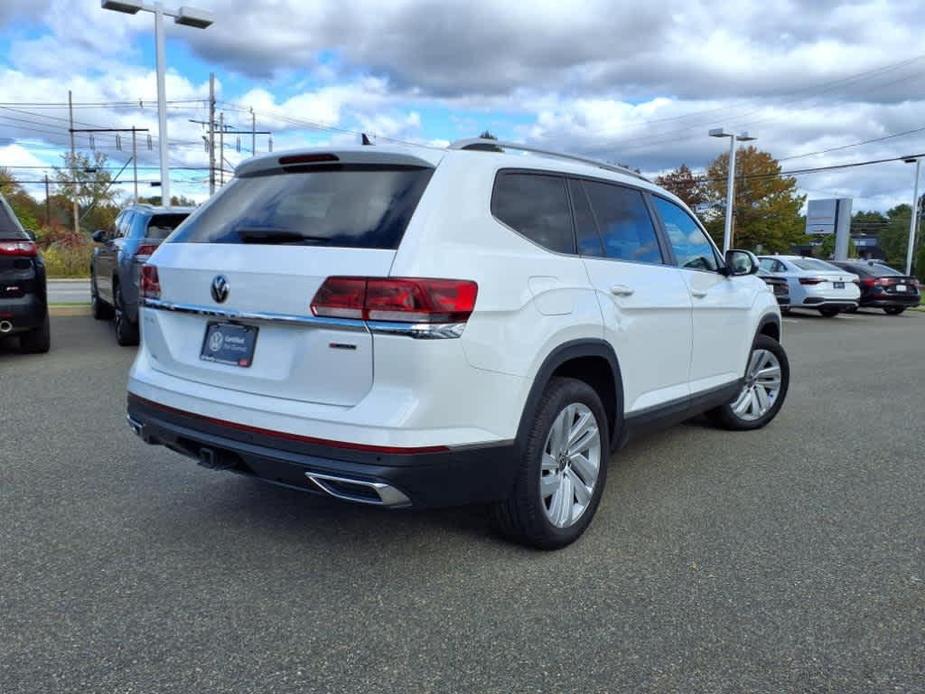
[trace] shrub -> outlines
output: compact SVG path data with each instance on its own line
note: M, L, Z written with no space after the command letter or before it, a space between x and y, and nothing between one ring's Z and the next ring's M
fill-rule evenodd
M92 243L66 245L52 242L42 253L45 263L47 276L51 278L78 278L89 277L89 271L92 252Z

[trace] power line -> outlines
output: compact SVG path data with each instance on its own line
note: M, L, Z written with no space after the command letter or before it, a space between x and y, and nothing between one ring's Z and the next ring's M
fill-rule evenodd
M923 127L866 140L846 145L829 148L827 149L779 158L778 161L784 161L833 152L896 138L925 131L925 127Z

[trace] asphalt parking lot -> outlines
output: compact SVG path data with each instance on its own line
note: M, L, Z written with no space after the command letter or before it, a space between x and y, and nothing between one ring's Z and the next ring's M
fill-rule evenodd
M124 425L124 383L133 350L116 346L111 327L84 316L53 319L53 351L24 357L0 346L0 680L2 692L286 692L861 691L924 691L925 682L925 312L894 317L866 312L829 320L812 316L787 318L783 329L794 372L790 395L780 417L762 432L731 434L691 422L635 442L614 458L600 512L583 540L558 553L537 553L493 537L481 508L423 512L387 512L344 504L205 469L164 449L145 446Z

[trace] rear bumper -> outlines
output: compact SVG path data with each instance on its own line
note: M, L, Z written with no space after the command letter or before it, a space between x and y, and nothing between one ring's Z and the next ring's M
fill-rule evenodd
M45 301L38 294L27 294L17 298L6 298L0 299L0 323L10 322L11 327L7 334L30 330L38 327L43 323L47 310Z
M803 299L802 306L808 308L831 307L848 308L857 307L859 303L857 299L827 298L809 296Z
M350 501L381 506L426 508L495 501L506 498L513 487L517 460L515 445L511 442L481 446L450 448L431 446L418 449L373 450L336 442L323 443L318 440L224 422L168 407L128 394L128 415L130 426L146 443L165 446L184 455L197 459L206 466L254 476L265 481L309 492L325 494Z
M920 301L920 295L908 296L900 296L879 295L881 296L861 297L860 305L864 307L875 307L879 308L890 307L904 307L917 306Z

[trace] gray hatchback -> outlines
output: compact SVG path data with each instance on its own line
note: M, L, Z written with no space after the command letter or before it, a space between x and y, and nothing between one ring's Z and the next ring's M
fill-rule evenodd
M127 208L118 215L111 230L96 230L91 237L97 244L91 262L91 299L93 316L98 320L115 319L116 337L119 345L137 345L139 340L138 315L138 285L140 269L163 240L193 212L193 207L174 207L168 208L137 204Z

